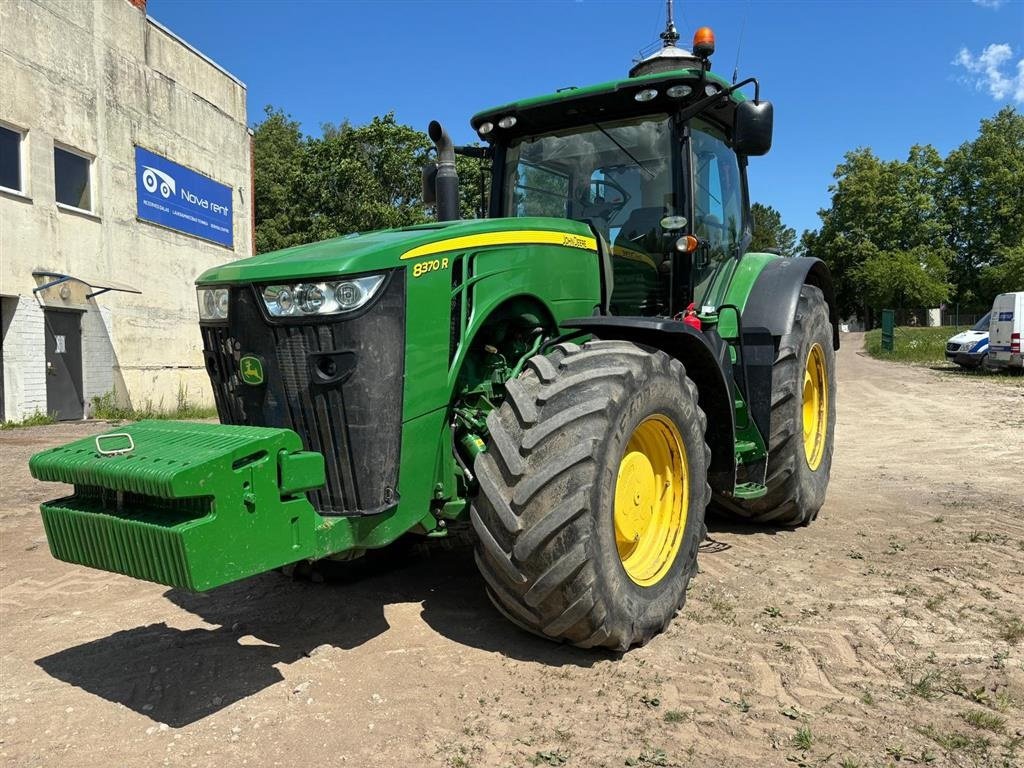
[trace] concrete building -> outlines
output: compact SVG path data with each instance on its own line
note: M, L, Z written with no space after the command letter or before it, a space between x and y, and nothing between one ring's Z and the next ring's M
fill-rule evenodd
M213 402L203 363L194 280L205 268L252 253L252 146L246 119L246 85L146 15L145 0L7 0L0 4L0 314L2 333L0 418L17 421L42 411L66 420L88 415L91 398L113 392L121 404L172 408L182 395L194 403Z

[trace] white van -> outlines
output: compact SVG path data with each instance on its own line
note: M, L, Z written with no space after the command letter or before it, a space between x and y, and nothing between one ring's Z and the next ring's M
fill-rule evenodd
M989 330L989 356L988 363L991 367L1002 368L1010 367L1024 368L1024 357L1022 353L1021 341L1024 328L1024 291L997 295L992 305Z

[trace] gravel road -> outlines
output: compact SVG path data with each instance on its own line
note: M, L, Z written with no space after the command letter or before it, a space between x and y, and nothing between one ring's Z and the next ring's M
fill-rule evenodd
M36 505L66 489L30 479L25 462L37 450L106 428L93 422L0 432L0 761L5 766L500 766L757 766L1024 765L1024 388L925 368L885 363L862 356L862 335L847 334L839 358L839 413L832 483L821 517L807 529L767 530L714 521L686 607L664 635L620 657L556 646L515 630L489 605L466 547L438 547L380 559L317 584L268 573L200 596L57 562L48 553Z

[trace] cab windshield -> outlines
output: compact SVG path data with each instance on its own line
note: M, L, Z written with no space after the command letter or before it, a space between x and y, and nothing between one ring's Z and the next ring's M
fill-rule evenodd
M595 123L540 136L522 138L509 146L505 156L503 201L504 217L549 216L586 221L593 225L612 248L615 284L613 311L655 315L665 307L665 281L658 276L668 268L660 222L666 216L683 216L682 202L676 199L673 176L672 127L668 116L660 115L599 124Z

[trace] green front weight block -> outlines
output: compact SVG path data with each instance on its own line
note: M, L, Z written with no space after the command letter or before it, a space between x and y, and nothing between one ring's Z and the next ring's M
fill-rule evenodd
M97 437L84 439L34 455L29 468L35 479L74 484L75 494L40 505L50 549L54 558L198 592L320 554L322 531L330 528L304 495L325 483L323 455L303 450L299 436L292 430L167 421L143 421Z

